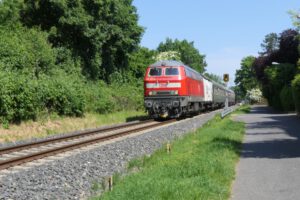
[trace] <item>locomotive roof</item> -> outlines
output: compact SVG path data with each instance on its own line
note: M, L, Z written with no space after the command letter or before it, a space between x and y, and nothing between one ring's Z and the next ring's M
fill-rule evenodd
M150 67L154 67L169 66L175 66L173 67L186 66L181 62L173 60L160 60L162 61L158 61L150 65Z
M159 67L164 66L175 67L179 67L181 66L195 72L196 73L197 73L202 76L202 74L201 74L192 68L179 61L171 60L160 60L162 61L158 61L153 64L150 65L150 67Z

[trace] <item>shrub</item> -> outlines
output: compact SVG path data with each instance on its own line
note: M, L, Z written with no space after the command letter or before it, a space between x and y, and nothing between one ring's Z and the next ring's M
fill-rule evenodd
M132 85L128 83L126 84L121 85L115 84L111 85L110 87L113 92L112 96L115 100L116 104L116 109L117 111L126 110L139 110L143 108L143 87L140 85Z
M135 78L130 72L116 72L112 74L111 74L109 78L110 82L110 87L112 91L112 95L115 100L116 104L116 109L117 111L124 110L134 110L132 109L138 110L143 108L143 80L139 78Z
M247 90L246 98L250 101L251 104L260 102L262 98L262 93L260 89L258 88L254 88L250 90Z
M88 82L85 86L85 90L86 108L85 110L89 112L105 113L109 113L114 111L115 109L115 105L116 103L112 96L111 91L108 87L108 85L101 81L97 81L99 82Z
M263 86L263 92L264 96L268 99L269 105L278 110L284 110L280 96L280 92L281 92L283 87L291 82L295 73L296 69L294 65L290 64L279 64L281 65L272 66L265 69L265 73L267 77L268 84Z
M5 72L0 70L0 122L5 125L11 122L17 122L24 120L35 119L40 112L47 113L56 113L59 115L78 116L82 116L85 111L101 113L108 113L125 110L137 110L143 108L143 85L141 80L132 83L126 82L119 84L115 82L109 85L101 81L95 82L88 82L82 77L75 74L69 75L62 70L55 70L51 76L41 74L39 77L31 76L21 71L17 72Z
M300 114L300 74L297 74L292 82L292 89L295 105L296 109L298 113L299 116Z
M67 76L62 74L54 77L46 76L45 75L37 79L26 74L14 72L6 72L0 71L0 120L2 124L6 124L9 122L19 122L23 120L35 119L38 113L45 110L48 112L54 112L60 115L80 116L84 113L85 100L83 94L83 85L82 81L74 76Z
M271 97L270 102L269 102L272 107L276 110L281 111L283 110L283 106L282 106L279 93L275 93L274 96Z
M103 82L99 81L100 82L88 82L85 87L86 111L90 112L105 113L109 113L117 111L128 110L138 110L143 108L143 89L142 84L124 82L121 84L115 82L110 84L109 85Z
M291 87L285 86L284 86L281 91L280 94L280 99L282 107L284 111L293 111L295 110L295 106L293 98L292 89Z
M2 124L6 124L9 122L19 122L22 120L34 119L38 112L39 108L39 104L37 94L37 80L33 79L28 76L23 75L19 73L9 72L0 72L0 119Z
M62 74L55 76L50 77L44 76L39 79L39 83L38 94L40 105L42 108L46 108L50 112L55 112L60 115L77 116L82 116L84 113L85 102L83 90L83 85L80 79L78 79L74 76L68 76L63 73Z
M63 47L56 47L58 48L54 48L54 49L56 56L56 68L59 69L63 69L66 73L71 74L81 75L81 63L80 58L72 54L72 52L70 49Z

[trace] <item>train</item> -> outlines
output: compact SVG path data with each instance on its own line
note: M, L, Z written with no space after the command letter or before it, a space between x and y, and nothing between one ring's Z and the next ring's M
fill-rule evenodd
M216 82L211 80L190 67L178 61L170 60L162 60L149 65L146 70L144 78L144 106L150 117L155 119L164 118L177 118L194 113L199 113L207 110L221 108L225 106L226 97L228 100L228 105L232 105L235 104L235 92Z

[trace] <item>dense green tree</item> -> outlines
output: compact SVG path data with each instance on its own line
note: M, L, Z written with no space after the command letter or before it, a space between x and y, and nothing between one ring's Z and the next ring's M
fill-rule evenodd
M181 41L177 39L173 40L169 38L167 38L165 42L160 43L157 49L160 52L172 51L176 51L179 52L181 57L180 60L187 65L195 69L201 73L205 71L206 64L207 65L205 61L205 55L200 54L200 52L194 47L194 43L192 42L188 42L187 40L183 40Z
M295 106L298 114L300 117L300 73L296 75L292 82L292 89L294 100Z
M8 25L18 23L19 19L19 13L22 6L22 4L23 0L0 0L0 24L3 25Z
M239 87L239 90L241 94L243 97L246 95L247 91L258 87L258 83L256 78L255 73L252 67L255 60L255 57L251 56L249 56L244 58L243 58L241 62L241 68L238 70L236 70L235 84Z
M44 73L49 74L55 67L56 54L55 53L47 39L47 34L44 33L36 29L30 29L23 27L19 25L9 26L0 26L0 66L0 70L8 72L13 71L21 71L31 76L39 76L39 74Z
M261 43L262 52L260 52L258 53L262 56L267 55L269 55L279 49L279 38L277 34L275 33L271 33L266 35L264 40L262 44Z
M129 62L129 68L135 76L137 78L141 78L144 76L146 68L151 64L155 62L154 57L154 55L157 53L153 50L149 50L148 48L143 47L139 47L138 49L131 54L130 53Z
M300 117L300 58L298 58L296 74L292 82L292 91L294 99L295 106L298 114ZM294 26L295 26L297 31L299 32L300 30L300 13L296 11L290 11L291 16L293 21ZM298 45L298 53L300 56L300 45ZM298 33L298 42L300 39L300 37Z
M290 85L295 73L295 66L292 64L275 64L277 65L272 65L267 67L265 70L266 77L267 79L265 83L262 86L263 95L268 99L269 105L279 110L283 110L285 108L284 107L282 103L284 101L286 102L291 100L293 104L293 99L291 95L288 97L289 96L280 95L281 93L284 94L292 94L284 87L288 87L290 91L291 90ZM285 90L284 92L281 90ZM283 97L284 99L280 98Z
M298 32L292 29L287 29L280 33L279 42L279 49L272 51L271 50L265 54L260 56L256 58L253 64L253 67L255 71L257 79L264 84L268 83L266 82L267 78L265 74L265 69L269 66L271 66L273 62L282 63L290 63L294 65L296 68L296 63L299 57L298 46L299 48Z
M83 62L83 72L89 77L94 79L101 78L108 79L108 76L116 70L128 67L129 53L133 52L138 46L143 29L137 24L138 20L136 9L132 4L132 0L24 0L24 6L21 11L21 19L22 23L29 27L38 26L43 30L49 32L49 40L55 47L59 47L63 46L71 49L74 55L80 57Z
M277 60L275 56L272 61L273 61L281 63L290 63L296 65L297 62L299 57L298 47L299 45L299 34L296 30L290 29L286 29L288 30L284 30L280 35L280 46Z
M293 23L293 24L299 32L300 28L300 13L294 10L290 10L289 13L292 19Z
M295 30L291 29L287 29L280 33L279 42L279 48L276 50L268 51L263 55L254 60L253 67L257 78L261 84L264 97L267 97L269 105L279 110L289 111L294 109L294 105L297 100L293 100L293 92L297 92L297 90L292 90L291 83L293 79L297 73L297 66L296 64L299 59L299 33ZM277 61L277 64L273 63ZM271 37L271 34L268 35ZM274 37L276 36L272 34Z

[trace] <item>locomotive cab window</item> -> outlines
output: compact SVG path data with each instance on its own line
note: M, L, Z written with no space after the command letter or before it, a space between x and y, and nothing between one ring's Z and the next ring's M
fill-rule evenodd
M179 71L178 68L172 68L174 67L170 68L165 68L165 75L179 75Z
M162 72L162 69L160 68L151 68L149 72L149 76L161 76Z

